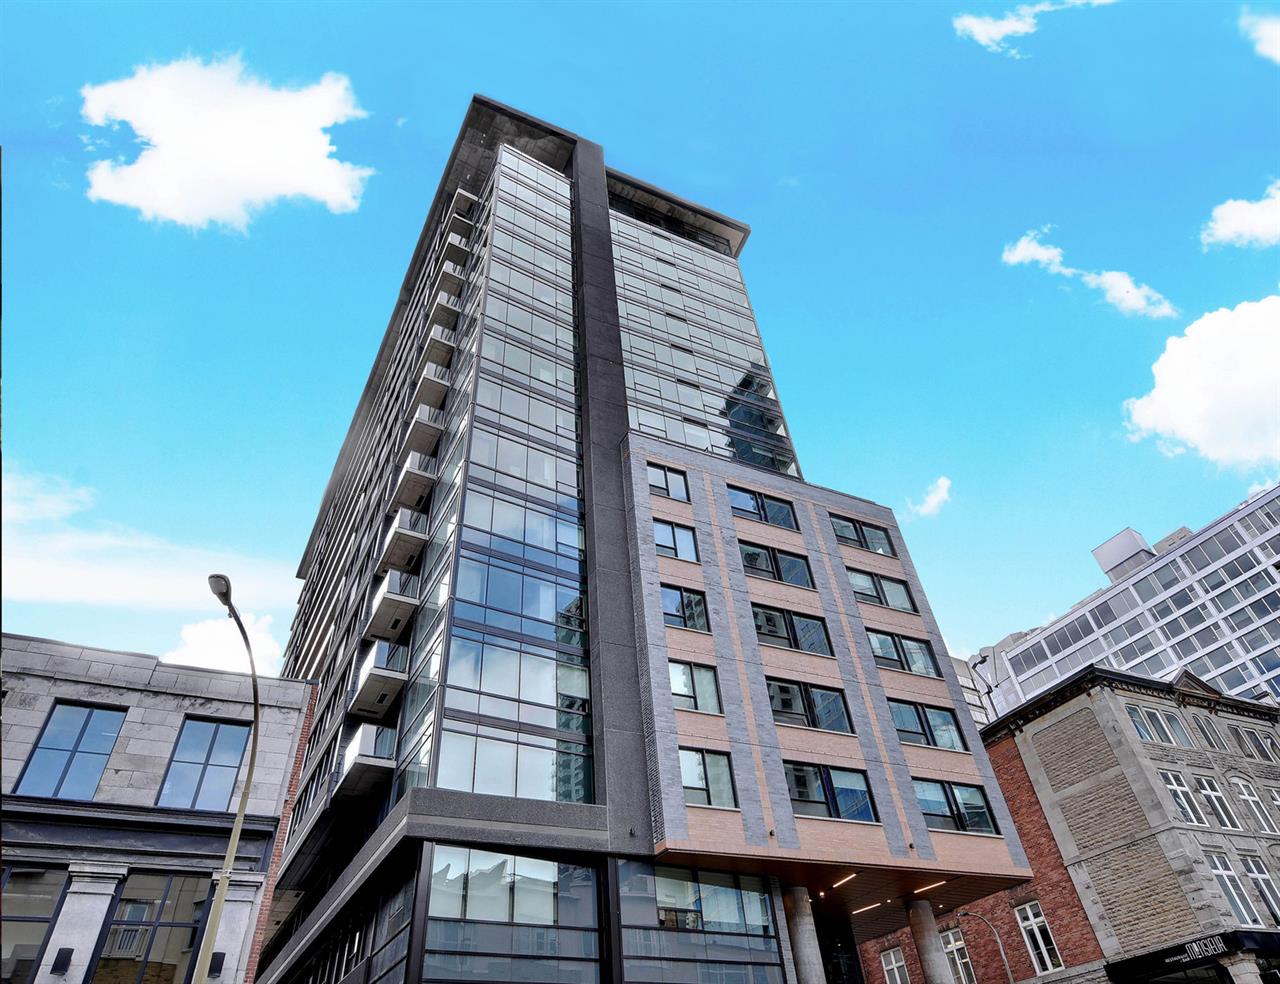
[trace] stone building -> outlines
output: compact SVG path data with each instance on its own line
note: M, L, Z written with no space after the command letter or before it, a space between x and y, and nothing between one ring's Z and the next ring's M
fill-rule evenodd
M1280 711L1274 705L1226 696L1188 672L1167 683L1091 666L983 729L983 738L1036 876L1029 882L964 907L987 918L1004 943L1014 979L1137 984L1280 981L1280 744L1275 733ZM957 982L1006 980L990 930L978 918L952 914L938 918ZM909 939L899 934L861 944L869 984L934 981L922 973Z
M221 865L247 769L252 699L249 675L162 663L152 656L82 647L6 633L3 637L2 906L0 922L0 975L6 984L184 984L192 971L213 886L211 875ZM257 762L236 863L215 946L214 967L222 984L239 984L249 971L271 868L278 860L277 837L310 697L309 683L264 678L259 686L262 715Z

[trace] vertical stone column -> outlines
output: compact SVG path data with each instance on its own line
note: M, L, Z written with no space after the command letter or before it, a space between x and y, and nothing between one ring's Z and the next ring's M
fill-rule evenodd
M117 887L128 871L127 866L87 862L72 862L69 867L70 880L62 906L50 933L42 962L34 977L34 984L81 984L86 979L88 967L104 923L111 913ZM65 947L74 950L69 968L64 976L52 976L50 969L59 950Z
M1226 968L1233 984L1262 984L1262 977L1256 959L1250 952L1241 952L1220 958L1219 963Z
M800 886L783 888L783 902L794 962L797 984L826 984L825 971L807 888Z
M931 903L923 898L908 902L907 909L908 921L914 945L921 963L925 984L952 984L952 976L938 931Z
M266 876L261 872L234 871L231 876L213 950L226 954L220 981L230 984L243 979L248 955L251 947L257 907Z

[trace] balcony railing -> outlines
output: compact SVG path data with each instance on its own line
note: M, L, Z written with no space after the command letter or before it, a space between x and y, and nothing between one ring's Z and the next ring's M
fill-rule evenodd
M416 575L411 575L393 568L387 574L374 593L370 603L368 617L363 634L366 639L391 639L400 633L411 619L418 603L420 580Z
M457 332L451 329L437 325L431 328L427 339L425 357L427 361L444 366L448 366L457 348Z
M334 798L367 794L393 773L395 761L396 729L369 723L359 725L344 750Z
M432 455L445 428L445 415L443 411L422 405L418 405L405 425L401 443L400 457L402 462L406 460L410 451L423 455Z
M348 708L352 714L383 717L393 704L406 682L409 651L407 645L392 643L385 640L377 640L367 648L359 668Z
M452 371L440 363L424 359L423 367L416 384L410 405L425 405L435 408L441 408L452 384Z
M439 477L439 459L411 451L401 468L392 491L389 508L393 510L403 507L418 510L423 509L427 504L429 496Z
M377 569L381 573L391 569L407 571L412 569L426 543L429 518L426 514L407 508L401 508L395 512L389 523L383 541Z

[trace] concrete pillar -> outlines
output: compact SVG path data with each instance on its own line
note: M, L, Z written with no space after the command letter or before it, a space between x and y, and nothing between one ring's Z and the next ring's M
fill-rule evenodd
M69 867L70 882L60 911L49 936L43 960L34 977L34 984L81 984L86 978L88 967L105 920L110 916L118 883L127 875L127 866L86 862L72 862ZM68 972L62 976L51 975L50 970L59 948L70 947L74 950Z
M235 871L231 876L214 947L214 952L223 952L225 956L224 968L220 980L224 982L236 982L242 980L251 945L265 874L259 872Z
M1262 984L1262 977L1255 958L1250 952L1240 952L1219 959L1219 963L1226 967L1233 984Z
M797 984L826 984L826 978L808 891L804 886L783 888L783 902L794 962Z
M952 976L937 928L931 904L928 900L918 899L909 902L906 908L912 939L921 963L925 984L952 984Z

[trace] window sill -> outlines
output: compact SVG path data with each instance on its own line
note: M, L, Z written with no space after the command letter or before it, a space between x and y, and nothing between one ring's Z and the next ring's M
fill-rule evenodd
M751 522L777 530L781 530L798 536L802 535L800 530L790 527L772 523L754 516L745 515L731 510L731 514L733 518Z
M972 831L965 831L937 828L927 828L931 834L954 834L969 837L976 837L990 839L1004 839L1004 835Z
M693 809L708 810L729 813L742 813L741 808L736 806L732 807L722 806L717 806L709 804L693 804L685 803L686 809Z
M809 814L795 814L793 810L793 814L796 820L809 820L866 826L873 827L884 827L883 821L867 821L843 818L841 817L826 817Z
M683 632L693 633L701 636L712 637L714 633L710 630L704 630L696 629L685 626L672 625L664 622L665 629L671 629Z
M893 667L889 667L876 663L877 667L881 670L888 672L897 673L918 678L938 680L940 682L945 683L945 679L940 675L926 674L904 669L898 669Z
M842 731L831 729L820 728L815 726L803 725L799 725L786 722L780 722L775 720L775 726L781 728L790 728L802 731L836 735L852 738L857 738L856 733L851 731Z
M900 739L900 743L904 749L909 748L916 748L972 756L971 750L967 749L955 749L932 745L912 742L907 742Z
M700 567L702 566L700 560L691 560L687 558L683 558L676 556L659 553L655 550L656 556L661 560L667 560Z
M921 616L919 609L902 609L877 601L870 601L856 594L854 596L858 604L871 606L877 608L902 614Z
M681 503L687 505L691 505L691 499L681 499L658 491L650 487L650 493L653 497L673 502Z
M674 707L673 709L678 712L702 715L704 716L723 719L725 716L724 712L714 712L692 708Z
M855 542L844 539L836 535L837 542L841 545L856 549L873 556L892 559L899 560L898 555L893 553L887 554L867 547Z
M757 641L760 646L792 653L799 653L825 659L836 659L835 655L817 653L777 643L764 641L757 636Z
M744 572L747 577L763 582L777 584L804 591L813 592L816 596L818 593L816 587L800 585L777 578L773 578L763 574L753 573L744 569Z

